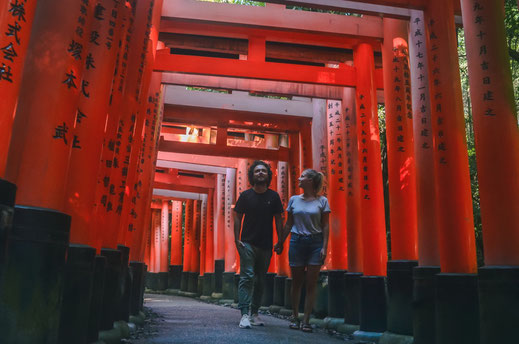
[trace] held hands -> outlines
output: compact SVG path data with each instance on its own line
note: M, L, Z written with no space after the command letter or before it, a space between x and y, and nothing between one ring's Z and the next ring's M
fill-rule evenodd
M283 249L283 244L279 242L277 243L276 243L274 247L274 252L275 250L276 254L280 255L282 253Z

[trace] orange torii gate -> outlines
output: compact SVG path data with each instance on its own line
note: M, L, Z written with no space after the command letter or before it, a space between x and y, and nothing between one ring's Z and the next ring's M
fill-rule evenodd
M137 178L141 162L145 105L153 58L142 57L154 55L162 13L161 34L170 45L181 35L233 38L240 42L229 54L249 56L247 60L177 54L173 46L158 50L153 68L157 71L251 79L284 84L262 84L261 88L282 89L284 94L342 94L342 88L356 89L355 104L350 93L333 100L342 100L343 125L341 134L350 139L342 163L354 185L346 187L345 203L338 209L345 214L344 229L336 238L347 237L347 246L335 241L328 265L348 254L342 267L352 273L345 280L360 282L362 293L360 329L390 336L414 334L415 343L486 343L513 341L515 325L519 319L519 301L512 287L517 284L519 230L517 215L519 136L504 34L503 3L487 0L438 1L412 0L321 1L319 8L366 14L361 18L290 10L290 14L278 3L313 7L311 0L277 1L263 8L201 3L186 0L162 1L130 1L124 4L134 29L123 28L122 39L114 43L121 46L116 75L108 71L104 87L113 85L106 132L108 139L101 157L105 169L95 171L96 158L76 159L80 154L69 155L82 144L91 143L99 147L99 131L90 142L81 136L81 122L89 120L76 111L80 93L87 98L95 94L86 66L89 51L95 57L93 43L89 23L111 16L104 1L83 8L79 0L42 6L33 1L3 1L0 13L1 36L0 85L3 89L14 70L12 86L7 87L8 100L0 110L2 137L0 144L0 175L17 184L19 192L16 206L14 234L29 214L54 216L67 234L68 217L53 210L71 212L72 224L83 223L71 230L73 240L102 250L108 266L95 266L107 279L102 329L110 329L122 302L115 283L124 280L127 251L138 262L144 260L144 240L150 229L150 204L155 155L152 150L143 166L149 181ZM290 131L290 147L277 152L226 145L228 129L248 125L230 117L226 125L216 122L216 145L188 144L159 139L158 130L151 141L161 150L246 158L259 157L275 161L289 161L290 193L297 193L293 183L301 168L309 166L308 131ZM477 155L486 266L479 269L476 264L468 165L455 36L455 15L462 14L466 39ZM385 88L389 170L389 218L385 221L381 182L376 90ZM308 50L305 61L317 65L300 65L294 54L283 52L287 43L347 50L353 65L339 61L339 69L321 65L330 61ZM40 70L34 52L41 48L35 42L26 47L29 35L40 38L50 31L59 31L57 43L43 47L57 54L51 69ZM217 258L225 258L226 272L234 275L236 267L229 236L217 236ZM206 271L207 259L201 265L191 241L188 263L190 275ZM88 202L89 193L95 198L94 220L80 217L89 206L74 201ZM121 214L147 214L129 222L113 212L121 206ZM392 260L387 263L386 226L390 227ZM112 68L108 53L97 60L99 68ZM387 274L389 305L386 318L383 285ZM289 83L316 84L327 89L288 87ZM409 317L411 288L415 289L415 314ZM229 215L233 199L229 191L226 205L219 208ZM33 338L43 333L57 334L57 326L36 331ZM73 264L78 247L70 247L67 264ZM382 51L384 69L376 68L378 52ZM64 9L79 16L55 18ZM8 239L9 252L17 252L15 239ZM228 189L234 191L234 177L228 179ZM82 183L81 175L99 180ZM288 19L280 23L273 20L281 14ZM10 266L21 260L8 256ZM18 104L12 128L13 104ZM131 206L132 196L144 196ZM235 89L247 90L248 86L240 83ZM77 183L66 175L73 170ZM133 187L145 184L142 194ZM9 154L3 154L9 136ZM2 333L17 333L12 326ZM135 224L136 232L124 232ZM258 125L257 132L270 131ZM0 301L12 300L6 293ZM194 238L198 231L190 228Z

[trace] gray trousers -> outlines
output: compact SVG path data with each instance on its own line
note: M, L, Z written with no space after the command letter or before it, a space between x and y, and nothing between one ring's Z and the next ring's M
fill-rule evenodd
M265 282L265 277L269 267L272 254L272 250L266 250L253 246L248 243L244 243L245 247L238 249L238 251L240 258L240 278L238 288L238 296L239 300L238 307L241 311L241 314L248 314L250 309L252 314L257 314L260 306Z

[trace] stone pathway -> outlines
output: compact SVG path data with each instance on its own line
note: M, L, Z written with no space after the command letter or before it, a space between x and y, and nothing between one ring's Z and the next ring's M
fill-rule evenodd
M151 310L150 316L144 328L138 331L127 343L136 344L157 344L176 343L189 344L193 343L208 344L268 344L295 343L299 344L352 343L340 336L328 334L325 330L318 329L311 333L304 333L298 330L292 330L288 328L289 321L266 315L259 315L265 323L264 327L254 327L250 329L240 329L238 325L240 318L240 314L238 310L218 305L203 302L198 300L179 296L145 294L145 306Z

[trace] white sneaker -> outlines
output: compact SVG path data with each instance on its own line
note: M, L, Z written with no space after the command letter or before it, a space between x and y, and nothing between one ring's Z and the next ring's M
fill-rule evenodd
M250 315L244 314L241 319L239 325L240 328L245 329L249 329L251 328L251 324L249 316Z
M256 326L264 326L264 322L259 318L258 314L252 314L250 317L250 321L251 325Z

